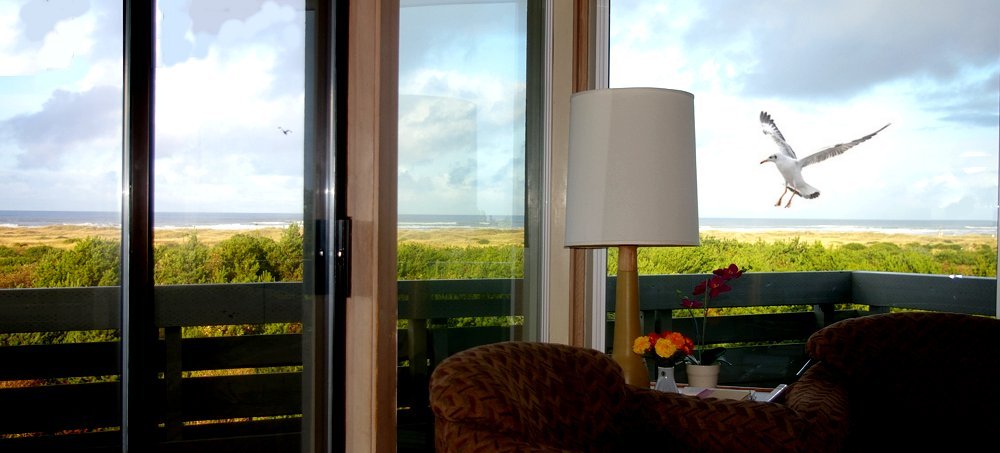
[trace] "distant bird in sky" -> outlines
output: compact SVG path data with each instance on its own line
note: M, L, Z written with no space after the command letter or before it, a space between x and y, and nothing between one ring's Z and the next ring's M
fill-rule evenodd
M816 198L820 194L819 190L806 183L801 174L802 168L825 160L831 157L840 155L849 149L871 138L889 126L891 123L886 125L872 133L852 141L835 145L798 160L792 147L788 144L780 131L768 113L761 111L760 120L764 134L771 137L779 148L779 152L769 156L759 163L773 162L784 179L785 187L775 206L780 206L785 195L789 191L793 192L784 207L789 208L795 195L808 199Z
M278 126L278 129L285 135L287 135L292 132L290 129L286 129L281 127L282 126Z

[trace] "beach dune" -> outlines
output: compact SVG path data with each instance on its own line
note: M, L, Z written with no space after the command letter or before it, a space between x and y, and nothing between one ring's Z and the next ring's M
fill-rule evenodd
M922 234L819 230L780 230L740 231L703 229L701 233L703 238L712 238L745 242L770 242L795 240L811 243L818 242L826 246L839 246L850 243L869 244L879 242L901 245L914 244L954 244L969 248L981 245L997 247L996 235L978 234ZM66 249L71 248L82 239L92 237L113 240L120 240L120 229L113 227L54 225L33 227L0 227L0 246L19 248L43 245ZM398 232L398 241L441 246L445 245L463 247L470 246L523 245L524 235L522 229L486 228L452 228L412 229L400 228ZM233 230L191 227L181 228L155 229L154 244L178 243L184 241L192 234L196 234L199 241L211 246L236 234L255 234L278 240L284 231L284 227L267 227L244 230Z

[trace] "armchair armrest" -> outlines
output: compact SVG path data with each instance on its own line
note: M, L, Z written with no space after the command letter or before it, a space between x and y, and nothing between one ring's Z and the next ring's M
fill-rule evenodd
M474 425L451 421L438 421L435 426L436 433L435 438L435 451L440 453L487 452L510 453L551 453L564 452L565 450L538 444L533 444L514 438L507 434L490 429L479 428Z
M488 432L530 445L573 450L586 450L610 441L608 436L615 431L613 422L624 403L626 390L620 367L608 356L599 351L556 344L512 341L481 346L460 352L445 359L432 374L430 385L430 400L438 431L435 435L440 445L460 445Z
M804 430L804 422L792 409L780 404L759 402L700 398L631 387L624 415L630 419L620 423L635 433L627 437L639 436L659 441L661 447L683 451L719 452L806 451L799 436Z
M851 430L849 412L850 407L849 390L834 371L824 363L820 362L808 369L786 392L785 404L794 411L799 418L810 422L802 436L812 451L839 451L843 448Z

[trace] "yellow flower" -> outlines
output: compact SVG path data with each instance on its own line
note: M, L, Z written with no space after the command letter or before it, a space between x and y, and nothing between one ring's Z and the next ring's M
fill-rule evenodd
M671 341L665 338L661 338L657 340L655 345L655 349L658 356L665 358L669 358L674 355L677 351L677 346Z
M635 339L633 346L633 352L640 355L644 354L650 347L650 342L648 336L640 336Z

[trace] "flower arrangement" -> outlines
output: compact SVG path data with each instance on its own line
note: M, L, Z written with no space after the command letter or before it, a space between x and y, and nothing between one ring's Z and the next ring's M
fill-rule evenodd
M680 307L687 309L695 326L695 336L699 338L698 345L704 346L705 342L705 334L707 327L707 320L710 300L715 298L722 294L731 290L729 283L741 277L747 271L733 263L727 267L714 270L711 276L694 287L691 298L677 292L681 298ZM717 347L706 350L699 348L696 355L689 355L686 360L690 363L701 365L711 365L718 363L731 364L724 359L725 347ZM701 310L701 326L696 317L695 310ZM698 301L697 296L703 296L702 300Z
M657 367L672 367L689 359L694 349L694 343L690 338L678 332L665 331L661 333L654 332L635 338L633 345L633 352L647 359L654 359Z

